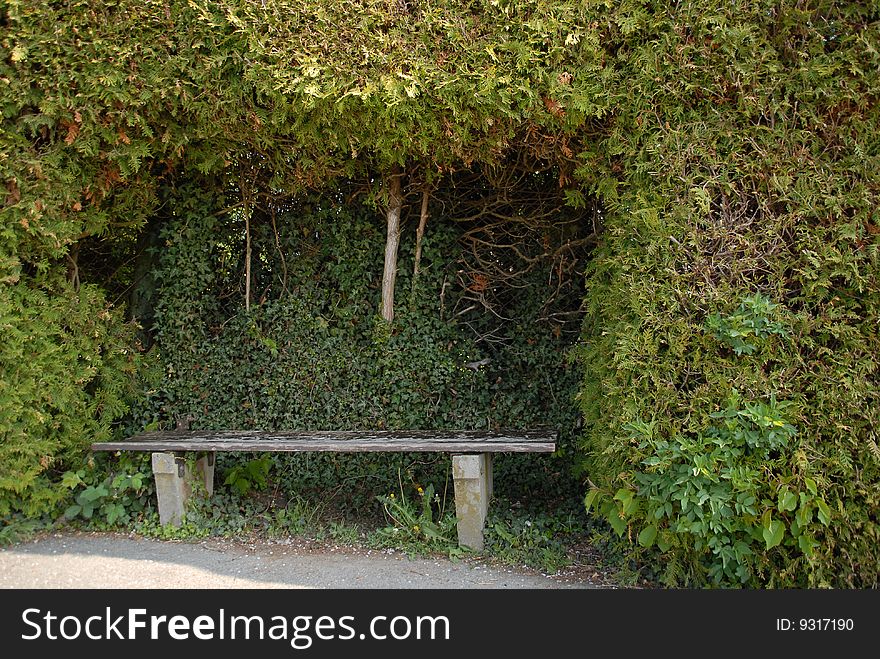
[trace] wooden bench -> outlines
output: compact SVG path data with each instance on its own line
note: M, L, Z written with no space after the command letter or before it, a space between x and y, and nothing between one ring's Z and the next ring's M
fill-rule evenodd
M95 451L151 451L161 524L181 525L187 502L191 495L193 479L199 477L209 495L213 493L214 458L217 451L246 452L292 452L305 451L328 452L443 452L452 454L452 464L459 545L478 550L483 549L483 530L492 493L492 456L496 453L549 453L555 450L557 432L541 430L500 432L478 431L311 431L300 432L175 430L142 433L121 441L95 443L90 447ZM197 453L196 474L190 473L185 453Z

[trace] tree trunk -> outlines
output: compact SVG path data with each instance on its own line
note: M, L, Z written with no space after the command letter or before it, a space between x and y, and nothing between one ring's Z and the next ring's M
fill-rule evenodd
M394 320L394 295L397 267L397 256L400 234L400 218L402 205L401 186L401 180L402 174L396 165L388 181L389 203L387 211L387 232L382 290L381 316L390 323Z

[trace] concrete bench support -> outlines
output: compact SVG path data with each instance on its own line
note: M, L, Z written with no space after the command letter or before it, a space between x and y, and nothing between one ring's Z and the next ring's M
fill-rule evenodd
M152 465L155 481L160 521L162 525L170 524L179 527L183 522L187 503L192 495L195 476L191 473L184 456L171 453L153 452L152 457ZM196 460L196 471L209 497L213 493L214 453L212 452Z
M213 495L214 476L215 456L215 452L209 452L198 459L196 463L196 470L200 477L204 486L206 493L209 497Z
M482 550L484 545L483 532L488 510L489 501L492 495L492 454L485 453L477 455L453 455L452 460L459 545L476 550Z
M154 474L160 522L163 525L170 524L174 526L180 526L183 521L187 502L191 494L190 480L185 458L176 456L172 453L152 453L152 466Z

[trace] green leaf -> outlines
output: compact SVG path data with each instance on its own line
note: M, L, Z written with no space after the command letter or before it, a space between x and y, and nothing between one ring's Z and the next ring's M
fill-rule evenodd
M734 551L738 557L744 557L751 556L755 553L751 549L748 544L742 541L737 541L734 546Z
M816 495L818 491L816 482L810 478L805 478L805 484L807 488L811 494Z
M805 556L810 557L813 555L814 550L819 544L813 537L806 533L798 536L798 543L801 550Z
M613 499L620 501L622 505L622 511L624 515L629 515L637 506L638 502L634 497L634 493L630 490L621 487L615 495Z
M644 547L649 547L653 545L658 532L657 526L651 525L642 529L638 536L638 543Z
M831 517L831 512L825 501L820 498L816 498L816 502L818 510L818 517L821 523L826 526L830 525Z
M656 541L657 546L659 550L665 552L673 546L674 535L665 530L664 532L658 534Z
M584 504L587 511L590 511L595 503L600 491L598 488L592 488L587 494L584 500Z
M614 530L618 536L622 536L626 530L627 526L626 522L616 513L612 513L608 518L609 523Z
M630 490L625 488L621 488L616 493L613 498L619 501L624 504L627 502L632 500L633 496L633 492Z
M72 489L84 483L81 477L75 472L68 471L63 474L62 478L61 485L70 489Z
M796 520L800 527L806 527L812 522L813 516L813 506L808 502L802 503L796 514Z
M66 509L64 513L64 517L68 519L72 519L76 517L80 512L83 508L77 504L73 504Z
M778 508L780 512L794 511L796 509L798 501L798 497L785 486L779 493L778 502Z
M126 513L124 506L117 503L106 505L105 515L108 523L112 524L123 517Z
M769 525L765 525L762 534L766 544L766 549L770 549L780 544L783 538L785 528L783 523L778 520L771 520Z
M88 502L93 502L105 495L107 492L103 488L89 487L80 493L80 494L77 498L78 503L84 504Z

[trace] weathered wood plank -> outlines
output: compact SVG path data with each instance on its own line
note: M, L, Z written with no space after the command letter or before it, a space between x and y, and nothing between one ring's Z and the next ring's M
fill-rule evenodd
M143 432L129 439L171 439L256 438L343 440L369 440L373 439L392 440L469 441L473 440L490 441L498 440L521 441L555 441L557 436L556 430L536 430L494 431L476 430L454 431L431 431L419 430L397 431L277 431L251 430L175 430Z
M557 435L556 431L532 430L528 431L451 431L277 431L160 431L143 433L121 441L95 443L90 447L96 451L229 451L260 452L264 451L285 452L307 451L330 452L434 452L467 453L508 452L518 453L533 452L554 452Z
M501 452L524 453L530 452L549 453L555 450L553 443L502 443L460 442L434 443L378 442L364 443L357 440L330 442L320 442L312 440L292 441L217 441L169 440L158 441L131 442L112 442L93 445L92 449L98 451L204 451L283 452L311 451L318 452L437 452L460 453L482 453Z

